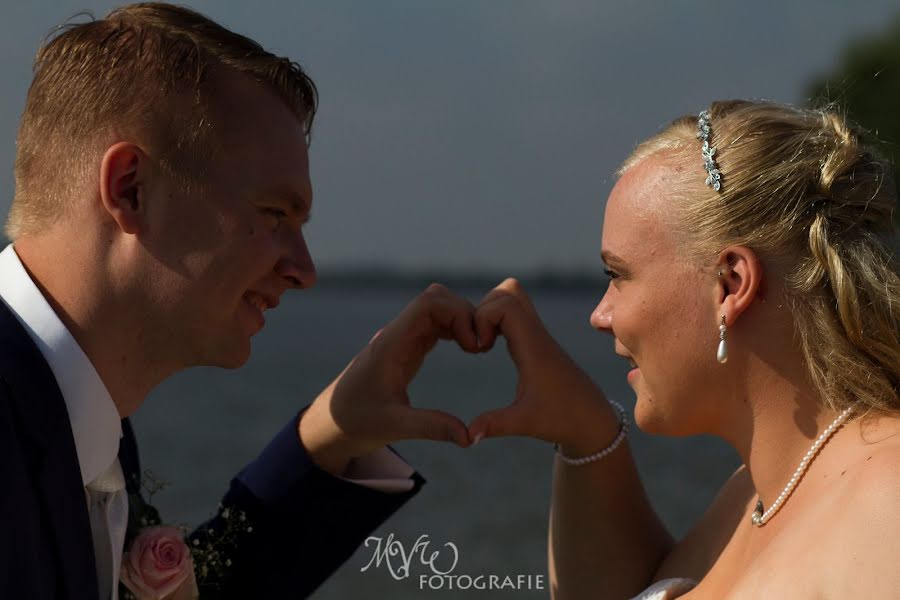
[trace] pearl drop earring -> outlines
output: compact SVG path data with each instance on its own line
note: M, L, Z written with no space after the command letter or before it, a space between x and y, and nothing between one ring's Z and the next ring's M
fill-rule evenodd
M725 364L728 359L728 349L726 339L727 326L725 324L725 316L724 313L721 317L721 323L719 326L719 342L716 355L717 361L721 364Z

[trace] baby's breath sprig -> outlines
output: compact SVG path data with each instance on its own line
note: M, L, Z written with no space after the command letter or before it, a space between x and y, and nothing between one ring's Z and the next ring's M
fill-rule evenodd
M154 495L167 487L170 483L159 478L151 470L147 469L141 475L139 488L146 494L147 500L142 493L128 493L129 510L125 544L126 548L130 546L131 542L143 528L158 526L162 524L160 516L156 508L151 504Z
M230 553L238 544L238 538L254 532L245 512L220 504L217 518L197 531L189 543L198 583L201 587L218 587L227 579L228 571L234 563Z
M141 488L147 495L147 504L152 504L153 496L170 485L170 482L164 480L156 476L154 472L149 469L145 469L141 481Z

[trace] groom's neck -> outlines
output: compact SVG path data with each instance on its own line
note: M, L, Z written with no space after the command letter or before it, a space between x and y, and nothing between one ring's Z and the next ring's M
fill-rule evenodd
M92 254L89 244L69 245L51 234L39 237L28 236L15 241L14 247L24 267L40 291L92 364L109 392L122 418L134 413L154 387L181 368L167 363L167 356L153 342L158 327L148 322L146 313L139 304L117 296L103 271L103 259Z

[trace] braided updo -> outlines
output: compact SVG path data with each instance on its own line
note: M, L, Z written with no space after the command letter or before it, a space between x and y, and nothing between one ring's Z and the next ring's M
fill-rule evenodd
M696 115L676 119L661 133L640 144L624 164L620 173L658 151L669 151L682 167L673 191L676 204L672 224L689 258L701 260L716 256L725 246L745 245L778 266L784 275L785 302L792 313L796 332L811 379L825 404L836 411L855 403L861 412L900 412L900 284L892 213L897 205L897 194L889 166L863 139L863 132L832 109L803 109L767 102L730 101L713 103L709 111L713 134L709 144L717 148L716 160L723 176L721 193L704 184L706 176L700 156Z

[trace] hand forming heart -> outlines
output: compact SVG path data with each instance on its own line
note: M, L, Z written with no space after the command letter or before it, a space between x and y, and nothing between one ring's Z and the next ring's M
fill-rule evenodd
M486 437L522 435L573 446L606 421L616 421L600 391L548 333L527 296L517 281L509 278L494 289L476 307L435 283L407 306L395 320L382 329L308 409L300 423L300 435L311 456L322 466L333 472L341 472L351 458L361 456L399 439L424 439L452 441L464 448ZM411 404L406 389L438 339L454 340L467 353L489 352L499 335L504 337L519 375L515 396L510 406L482 413L467 427L460 419L443 411L414 408Z

